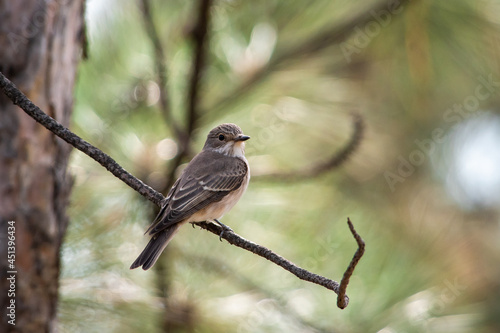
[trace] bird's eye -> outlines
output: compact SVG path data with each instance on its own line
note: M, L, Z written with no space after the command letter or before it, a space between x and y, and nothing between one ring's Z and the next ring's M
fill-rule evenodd
M220 134L218 137L219 140L222 141L226 138L225 137L223 134Z

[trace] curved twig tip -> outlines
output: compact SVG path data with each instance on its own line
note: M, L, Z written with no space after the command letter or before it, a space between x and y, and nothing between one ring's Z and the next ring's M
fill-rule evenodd
M363 255L365 250L365 243L359 234L358 234L349 218L348 217L347 222L350 230L358 245L358 248L353 257L347 269L344 274L340 284L338 296L337 301L337 305L340 309L344 309L348 304L348 299L345 295L347 286L356 266Z

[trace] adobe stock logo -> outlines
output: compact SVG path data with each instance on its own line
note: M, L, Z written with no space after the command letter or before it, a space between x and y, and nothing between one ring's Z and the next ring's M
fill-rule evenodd
M446 307L456 301L459 297L463 295L468 286L464 285L459 282L459 278L457 276L452 282L447 279L443 281L445 288L442 288L437 298L437 294L432 303L431 311L436 314L443 313Z
M414 142L417 148L411 151L407 158L399 155L397 159L399 163L396 170L392 171L388 170L384 172L384 177L392 192L394 192L398 183L402 183L415 172L417 167L423 164L429 156L437 150L437 146L443 144L448 138L445 129L438 127L431 132L431 137L422 140L416 139ZM500 86L500 81L496 81L491 73L487 76L478 76L479 84L474 88L474 93L465 97L462 103L458 103L447 109L443 114L443 119L444 123L449 123L452 127L471 117L477 116L483 112L479 110L481 101L485 101L489 98L497 91Z
M382 29L386 27L391 23L393 15L396 15L402 12L403 8L400 4L400 0L390 0L386 10L383 9L378 11L373 10L369 12L373 19L373 20L369 22L362 28L358 26L355 27L353 36L348 40L341 43L340 46L342 52L347 62L349 63L353 60L351 58L353 54L358 54L371 43L374 38L379 35Z

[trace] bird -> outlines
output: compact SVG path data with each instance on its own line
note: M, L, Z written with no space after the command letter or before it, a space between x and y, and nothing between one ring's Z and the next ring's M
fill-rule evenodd
M238 125L230 123L224 123L212 129L208 134L203 148L188 164L170 190L163 202L159 213L145 233L152 237L142 252L129 268L134 269L142 266L142 270L147 270L154 265L163 251L182 225L189 223L208 221L218 223L225 231L232 230L218 220L237 203L246 190L250 179L250 170L248 162L244 155L245 143L251 137L244 134Z

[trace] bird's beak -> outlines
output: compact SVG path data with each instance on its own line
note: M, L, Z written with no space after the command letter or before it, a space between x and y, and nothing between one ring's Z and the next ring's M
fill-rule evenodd
M240 135L233 140L237 142L240 141L245 141L251 138L249 137L251 136L242 135Z

